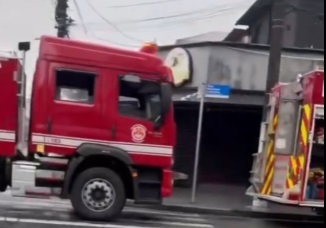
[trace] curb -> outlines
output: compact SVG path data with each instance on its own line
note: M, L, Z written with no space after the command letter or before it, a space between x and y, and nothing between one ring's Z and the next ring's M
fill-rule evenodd
M184 213L201 214L215 216L238 217L258 219L282 220L310 221L317 221L324 220L324 217L319 216L315 215L295 214L275 213L271 212L257 211L243 208L243 210L239 209L215 208L208 208L192 206L174 205L144 205L130 204L127 206L138 208L149 209L161 211L183 212Z

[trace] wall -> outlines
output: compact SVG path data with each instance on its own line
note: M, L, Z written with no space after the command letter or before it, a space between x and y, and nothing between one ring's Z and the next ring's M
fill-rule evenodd
M265 91L266 86L268 62L269 54L267 50L266 51L250 49L244 49L228 47L214 47L211 53L209 67L208 82L211 83L230 84L233 88L244 90ZM294 81L299 73L303 73L311 71L314 67L317 60L324 60L324 55L308 54L299 54L292 52L284 52L282 60L280 78L280 82L289 82Z
M324 15L324 0L286 0L286 4L296 7L295 9L290 9L294 12L290 13L287 13L285 17L285 26L283 44L286 47L294 47L307 48L324 49L324 19L319 18L318 15ZM252 37L252 43L261 44L269 44L269 37L270 13L270 8L264 8L265 13L256 13L259 15L263 15L257 18L255 22L251 25L249 30ZM286 11L289 12L290 8Z
M269 43L269 37L270 19L270 14L271 13L267 12L263 15L263 17L258 20L257 21L249 30L249 32L252 38L252 43L262 44L266 44Z
M271 21L270 12L271 11L267 10L266 11L260 19L257 19L257 22L251 26L250 27L249 31L252 38L252 43L261 44L269 44L270 42L270 25ZM297 23L297 13L290 13L285 16L285 28L284 32L283 45L286 47L294 47L296 43Z
M268 47L261 48L261 47L250 45L244 45L241 48L228 46L220 44L216 45L209 45L209 42L206 46L202 45L183 46L188 49L192 56L194 64L194 69L193 82L186 86L187 87L197 88L202 82L208 81L208 83L225 84L231 85L234 89L264 92L267 78L267 72L269 53ZM324 59L323 53L317 54L315 52L307 53L287 50L283 54L281 67L280 80L282 82L290 82L296 80L297 74L308 72L314 69L316 62ZM171 47L165 49L159 55L164 59Z
M324 0L313 0L315 1L307 0L300 0L300 8L304 9L308 12L301 11L303 12L297 12L298 16L298 22L299 28L297 32L296 45L302 47L321 49L324 49L324 18L318 17L324 14Z

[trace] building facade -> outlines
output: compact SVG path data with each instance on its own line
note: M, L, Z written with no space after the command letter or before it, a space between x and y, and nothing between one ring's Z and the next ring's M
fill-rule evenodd
M320 49L324 49L324 0L284 0L285 4L284 16L285 20L285 30L283 44L287 47L307 48ZM257 0L247 12L238 20L237 25L249 26L248 33L251 43L260 44L270 44L270 29L272 18L273 9L272 4L273 0Z
M162 47L160 53L161 58L166 59L166 63L172 67L176 83L174 99L176 120L178 129L175 166L176 171L186 173L192 178L198 122L199 99L197 95L198 89L202 83L228 85L232 86L232 94L230 99L216 99L206 98L205 103L199 175L200 182L247 182L252 163L252 154L257 152L258 146L262 110L266 85L269 54L269 46L249 44L243 44L206 42L201 43ZM291 49L284 50L282 60L280 82L290 82L296 80L297 75L313 70L318 64L323 64L324 52L319 50L305 49Z

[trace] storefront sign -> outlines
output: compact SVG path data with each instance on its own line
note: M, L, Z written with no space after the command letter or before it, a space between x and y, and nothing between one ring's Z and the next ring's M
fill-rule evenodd
M226 99L230 98L231 92L231 87L227 85L226 85L211 84L207 85L205 97L210 98L222 98Z
M165 63L166 65L170 67L173 73L173 75L174 83L175 87L180 87L192 81L193 67L192 58L190 54L186 49L180 48L176 48L172 50L171 50L166 58Z

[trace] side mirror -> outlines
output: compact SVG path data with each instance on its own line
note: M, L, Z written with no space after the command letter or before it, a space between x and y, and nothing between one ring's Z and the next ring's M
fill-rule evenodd
M173 94L172 87L169 83L162 83L161 86L161 90L162 108L162 113L164 117L167 113L169 113L171 106L172 102L172 98Z
M25 51L25 52L29 51L31 47L31 43L29 42L19 42L18 45L18 50L21 51Z

